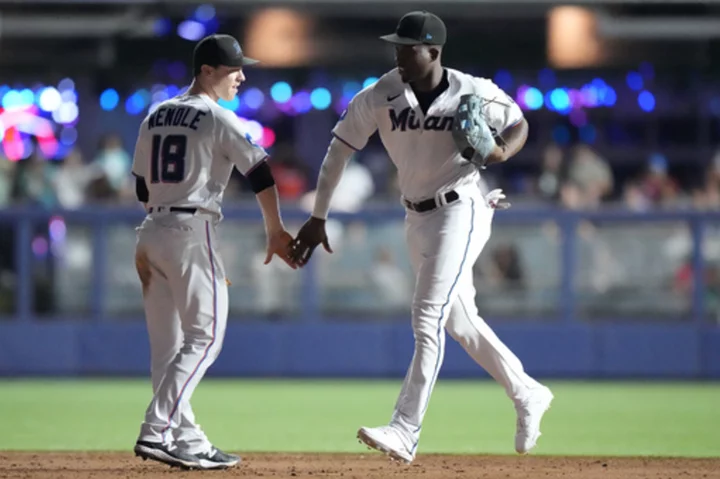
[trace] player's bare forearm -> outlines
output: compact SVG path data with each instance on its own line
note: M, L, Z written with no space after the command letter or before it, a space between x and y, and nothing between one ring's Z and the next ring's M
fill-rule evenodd
M524 146L528 136L529 126L527 121L523 118L518 124L505 131L502 136L498 138L498 144L495 149L487 159L486 165L505 162L519 152Z
M256 197L259 203L264 217L266 233L269 235L284 230L284 226L280 212L278 191L276 185L265 189L258 193L257 193Z

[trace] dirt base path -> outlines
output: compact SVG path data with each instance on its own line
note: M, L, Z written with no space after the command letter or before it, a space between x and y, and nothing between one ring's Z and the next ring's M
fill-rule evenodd
M198 478L209 475L228 479L232 478L263 477L275 479L293 478L396 479L410 478L419 479L462 478L485 479L555 478L574 479L578 478L637 479L720 478L720 459L593 458L589 457L499 456L473 456L421 455L408 467L388 460L379 453L355 454L245 454L241 464L225 471L182 471L149 461L143 461L129 453L54 453L0 452L0 479L92 479Z

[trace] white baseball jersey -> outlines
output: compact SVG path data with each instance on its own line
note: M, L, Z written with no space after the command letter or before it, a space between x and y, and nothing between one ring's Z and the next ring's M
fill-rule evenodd
M388 72L375 83L360 91L353 99L333 130L335 136L355 150L362 149L376 129L391 159L398 169L400 191L407 200L414 201L431 197L443 189L478 181L479 175L477 168L462 157L453 140L451 132L454 113L457 109L461 95L475 93L485 99L483 111L491 129L499 133L521 121L523 117L521 109L507 94L491 81L447 68L449 88L434 100L425 116L409 84L403 83L397 69Z
M149 191L149 206L176 206L201 208L209 212L220 214L223 194L235 166L241 174L246 175L268 156L265 150L253 142L234 113L222 107L204 94L178 96L162 103L145 118L141 126L136 146L132 171L135 175L144 177Z

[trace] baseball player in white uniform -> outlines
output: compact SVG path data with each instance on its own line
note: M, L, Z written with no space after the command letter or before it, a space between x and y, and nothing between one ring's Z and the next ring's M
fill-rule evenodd
M132 170L136 178L138 200L145 204L147 216L137 231L136 265L142 284L145 311L151 349L151 372L154 395L147 409L134 450L136 455L178 467L194 469L215 469L233 466L241 460L238 456L225 453L213 446L196 422L190 403L194 390L221 350L228 316L228 289L223 264L217 249L217 227L222 218L221 207L224 192L234 167L247 178L262 209L267 237L266 265L276 253L294 269L288 258L291 236L283 226L275 184L266 161L268 154L253 142L234 113L220 106L217 99L231 100L244 80L243 67L257 62L245 57L238 42L229 35L211 35L197 43L193 56L194 80L186 93L162 103L144 119L139 131Z
M415 340L414 354L389 424L379 427L361 427L357 437L367 445L409 464L415 457L423 420L444 356L445 330L462 345L471 357L500 383L514 403L517 412L516 451L525 454L534 447L540 434L540 423L553 398L551 391L528 375L519 360L501 341L477 313L472 268L491 233L491 221L496 207L510 206L498 201L505 197L499 189L484 196L480 189L478 167L463 157L451 134L453 121L461 96L474 93L482 98L483 115L497 136L485 164L504 162L521 149L527 137L528 125L516 103L491 81L441 66L440 57L446 38L445 26L440 18L425 11L409 13L400 20L395 33L380 38L395 45L397 67L355 96L333 130L334 135L321 168L313 214L300 230L292 248L291 258L298 266L304 266L319 243L331 252L324 226L333 192L352 153L363 148L371 135L376 131L397 168L403 203L406 209L406 236L410 259L416 276L415 292L412 304L412 324Z

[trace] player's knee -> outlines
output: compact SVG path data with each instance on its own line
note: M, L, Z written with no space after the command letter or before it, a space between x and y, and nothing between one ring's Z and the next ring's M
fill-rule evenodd
M201 331L196 331L198 332L185 333L184 341L181 352L186 354L199 352L203 353L211 347L213 343L213 336L209 332Z
M424 320L417 321L413 320L413 331L416 345L423 346L436 346L439 342L439 336L442 332L442 329L439 325L439 320L433 321L435 322Z
M461 323L454 321L448 321L446 328L447 333L456 341L464 347L467 345L470 338L471 333L467 327Z

